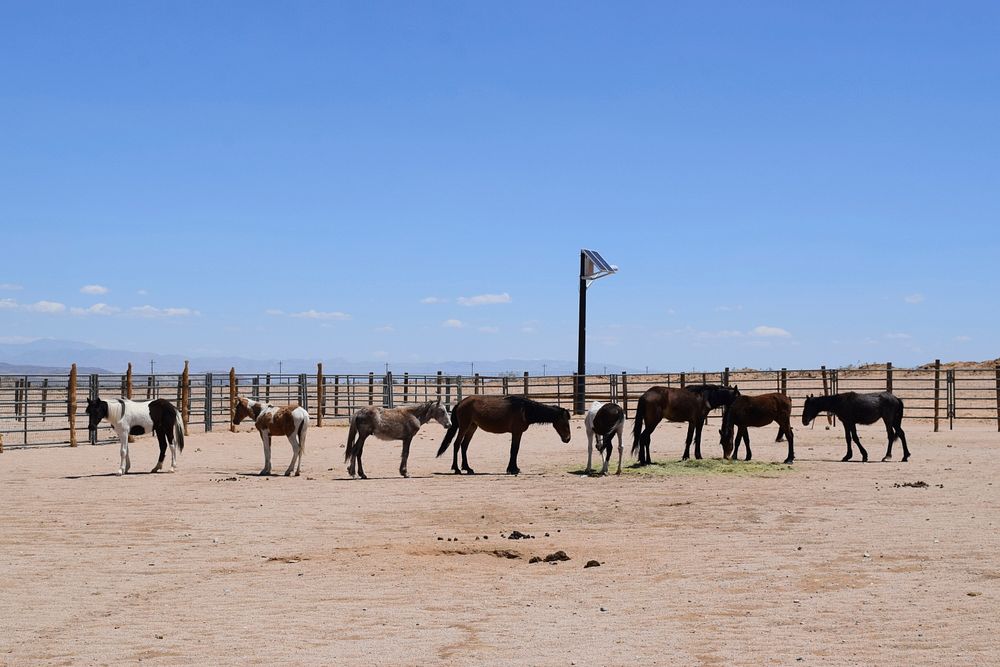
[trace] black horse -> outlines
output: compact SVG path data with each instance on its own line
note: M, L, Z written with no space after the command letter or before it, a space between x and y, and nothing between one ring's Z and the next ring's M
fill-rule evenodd
M740 394L737 386L730 387L716 384L696 384L684 386L686 389L703 397L707 403L710 411L720 407L727 409ZM685 442L688 447L691 443L695 434L695 428L693 424L689 424L687 436Z
M885 425L888 437L888 447L883 462L892 458L892 444L898 436L901 442L903 450L903 462L907 461L910 455L901 425L904 410L902 401L890 392L859 394L855 391L827 396L808 396L805 402L802 418L803 425L807 425L821 412L830 412L840 419L844 426L848 452L842 460L849 461L853 458L852 439L862 454L862 462L867 462L868 454L861 444L856 429L856 424L871 425L881 418Z

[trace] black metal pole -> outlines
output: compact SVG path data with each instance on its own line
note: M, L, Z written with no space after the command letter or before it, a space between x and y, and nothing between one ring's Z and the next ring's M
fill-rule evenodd
M583 414L585 410L586 344L586 303L587 281L584 276L585 270L585 257L582 250L580 254L579 315L578 350L577 384L575 394L574 410L576 414Z

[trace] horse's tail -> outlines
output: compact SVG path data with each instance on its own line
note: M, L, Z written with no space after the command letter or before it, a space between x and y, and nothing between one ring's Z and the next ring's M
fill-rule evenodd
M904 405L902 400L897 397L898 405L898 409L895 416L893 421L893 425L895 429L901 429L901 423L903 418L904 412Z
M350 422L349 433L345 451L345 462L347 462L351 459L353 452L357 435L356 415L352 415Z
M633 455L637 453L639 449L641 435L643 427L643 421L646 404L646 397L644 395L639 398L637 403L633 431L633 440L632 453Z
M184 423L182 414L180 410L175 408L176 410L176 417L174 427L177 444L179 451L183 451L184 447Z
M308 412L297 429L297 434L299 442L300 452L300 457L304 452L306 436L309 425L309 418Z
M451 415L451 425L447 431L436 455L436 457L440 457L448 448L456 434L458 430L459 426L457 415L457 404L453 409Z

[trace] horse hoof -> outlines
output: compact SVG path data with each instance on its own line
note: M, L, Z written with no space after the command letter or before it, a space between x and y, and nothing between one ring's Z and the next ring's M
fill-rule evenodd
M516 476L520 473L520 469L510 469L506 470L507 474Z
M844 456L841 461L844 462L848 462L852 460L852 457L850 456Z
M793 463L794 459L792 459L788 458L783 461L784 464L790 465Z
M119 469L115 474L116 476L120 476L124 475L125 471L121 469Z
M177 469L176 467L172 467L167 471L170 473L174 473L178 470Z
M365 474L361 473L362 474L359 474L360 479L364 480L368 478L367 477Z
M468 475L474 475L476 474L474 470L470 468L465 468L465 473Z
M891 461L892 457L887 455L883 457L882 462Z
M453 475L454 474L458 475L462 474L462 471L460 469L456 468L452 468Z
M161 469L158 465L157 467L154 467L150 472L150 474L158 473Z
M405 478L409 478L409 476L407 472L403 471L400 472L401 477Z
M295 478L296 477L300 476L300 471L296 470L294 474Z
M907 462L909 457L903 457L901 460L901 462Z
M271 473L270 469L265 469L260 471L259 476L267 476L271 474Z

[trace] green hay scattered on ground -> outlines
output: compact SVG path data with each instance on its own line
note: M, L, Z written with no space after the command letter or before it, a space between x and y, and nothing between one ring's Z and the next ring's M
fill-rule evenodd
M772 476L792 470L793 466L780 463L749 461L729 461L719 458L682 461L678 460L656 461L650 465L641 467L635 464L624 466L621 474L639 476L680 476L703 475L765 476ZM583 475L585 471L581 468L570 470L571 474ZM608 474L613 474L615 468L613 466Z

